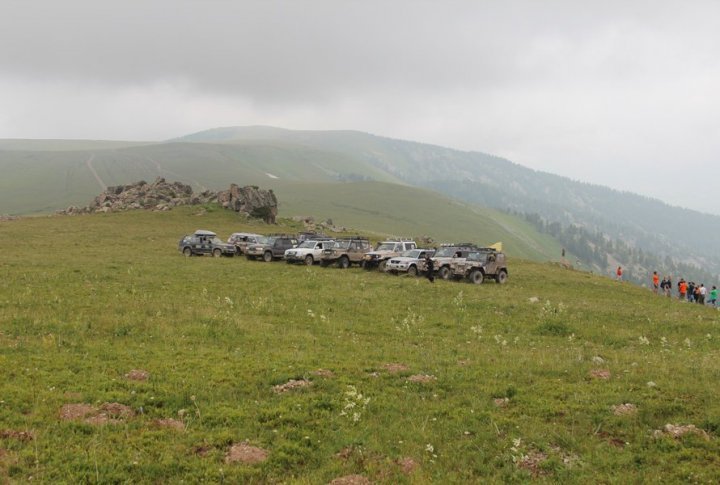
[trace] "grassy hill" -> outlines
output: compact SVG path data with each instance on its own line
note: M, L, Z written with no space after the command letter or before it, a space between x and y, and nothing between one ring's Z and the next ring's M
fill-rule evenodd
M380 483L455 483L541 480L568 483L609 482L717 482L720 478L720 407L713 384L720 375L719 312L659 297L634 286L550 265L511 259L508 285L476 285L389 276L373 272L250 262L243 259L184 258L175 250L179 236L198 228L214 229L224 236L236 230L268 231L277 229L243 223L232 212L187 208L166 213L136 212L74 217L38 217L0 223L0 323L0 478L14 482L131 482L326 483L337 477L358 474ZM256 465L227 462L231 447L243 442L267 450L267 460ZM698 426L699 430L676 438L660 432L666 424ZM310 384L276 393L294 379Z
M469 241L486 245L502 241L508 254L518 257L542 261L558 259L561 253L560 245L549 236L540 234L528 223L517 218L492 209L481 208L448 199L434 192L413 187L374 182L364 182L349 184L289 184L275 189L280 201L280 216L312 215L321 220L331 218L334 223L361 231L372 231L390 235L410 237L430 236L437 241Z

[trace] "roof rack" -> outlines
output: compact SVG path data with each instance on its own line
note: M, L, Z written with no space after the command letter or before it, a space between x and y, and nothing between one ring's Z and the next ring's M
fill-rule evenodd
M356 235L354 236L346 236L335 238L335 240L369 240L369 238L365 236Z

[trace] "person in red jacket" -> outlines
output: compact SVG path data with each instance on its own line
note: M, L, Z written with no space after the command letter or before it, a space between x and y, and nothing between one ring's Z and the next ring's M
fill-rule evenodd
M655 294L658 294L659 284L659 276L655 270L652 277L653 290Z
M678 284L679 294L679 299L681 300L685 300L687 292L688 286L684 279L681 278L681 279Z
M620 267L619 265L616 271L616 275L618 281L622 280L623 272L621 265Z

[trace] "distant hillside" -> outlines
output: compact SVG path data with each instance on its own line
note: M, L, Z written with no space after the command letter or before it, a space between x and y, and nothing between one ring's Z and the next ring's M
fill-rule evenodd
M387 138L354 131L298 131L267 127L230 127L214 129L155 144L126 142L44 141L0 140L0 169L5 176L0 181L0 213L46 212L72 204L85 204L105 185L116 185L160 176L189 183L198 188L220 189L233 182L290 190L294 184L374 181L433 189L455 199L516 214L539 216L545 224L558 223L566 227L576 226L598 238L614 240L656 256L647 260L689 263L717 275L720 271L720 217L669 206L658 200L575 181L559 176L532 170L494 156ZM595 254L582 262L604 272L601 262L625 264L622 251L604 258ZM656 267L643 264L631 261L638 276L653 270L667 271L676 266Z

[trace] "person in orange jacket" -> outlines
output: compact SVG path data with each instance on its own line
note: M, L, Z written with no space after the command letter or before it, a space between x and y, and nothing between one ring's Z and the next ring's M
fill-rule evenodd
M655 270L652 277L653 290L655 294L658 294L659 284L659 276Z
M681 300L685 300L687 292L688 286L684 279L681 278L681 279L678 284L679 294L679 299Z

